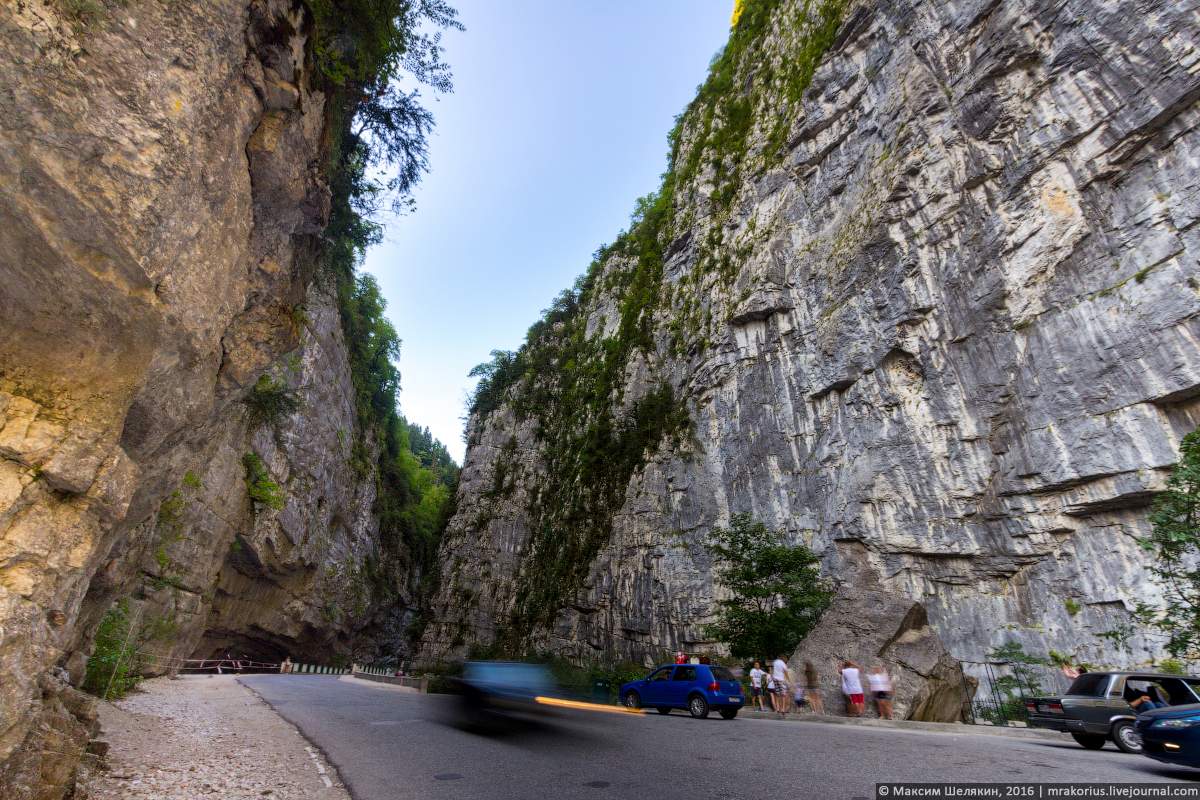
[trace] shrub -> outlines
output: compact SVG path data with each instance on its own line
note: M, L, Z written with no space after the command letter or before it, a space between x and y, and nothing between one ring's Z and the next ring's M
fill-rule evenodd
M287 416L296 412L300 406L300 400L297 392L284 382L265 374L260 377L244 400L249 409L249 416L252 427L257 428L266 424L277 425Z
M254 453L246 453L243 457L242 462L247 471L246 481L250 498L256 503L260 503L276 510L282 509L286 502L277 483L273 481L266 466L260 457Z
M139 644L133 634L128 602L123 599L114 604L105 614L93 642L94 650L88 661L83 689L106 699L117 699L134 689L140 681L141 658L136 652Z

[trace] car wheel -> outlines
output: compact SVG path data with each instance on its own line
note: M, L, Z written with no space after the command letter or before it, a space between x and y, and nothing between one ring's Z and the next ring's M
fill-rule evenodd
M670 713L672 709L668 707L657 707L656 709L658 713L662 715L666 715Z
M692 717L700 719L707 718L709 711L709 707L705 698L697 694L688 699L688 710Z
M625 695L624 704L628 709L634 710L638 710L642 708L640 697L635 691L630 691Z
M737 715L738 709L735 708L731 709L721 709L720 714L724 719L729 720L734 719Z
M1078 744L1088 749L1094 750L1098 750L1103 748L1108 739L1102 735L1097 734L1075 733L1071 733L1072 736Z
M1132 754L1141 754L1143 750L1141 736L1136 732L1133 721L1124 720L1115 724L1112 729L1112 738L1117 747L1124 752Z

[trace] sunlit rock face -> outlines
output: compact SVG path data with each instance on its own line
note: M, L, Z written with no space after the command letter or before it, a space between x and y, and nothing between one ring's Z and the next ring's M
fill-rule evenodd
M345 629L362 609L361 565L374 546L374 480L353 470L349 456L355 433L354 392L332 295L319 290L305 301L330 203L320 171L328 148L326 99L310 86L309 19L302 3L285 0L119 3L7 3L0 5L0 409L0 795L53 798L69 790L80 739L63 710L60 676L79 683L99 620L114 598L130 598L134 620L175 626L166 638L146 644L149 669L162 669L162 656L350 654ZM266 368L299 393L301 408L273 425L250 426L243 399ZM250 502L243 457L252 451L261 457L282 496L280 509ZM61 759L32 761L49 737L62 739Z
M664 651L712 648L702 632L720 588L701 544L711 528L744 511L824 555L823 570L835 583L846 577L837 543L859 543L881 589L924 605L933 629L955 659L981 660L989 647L1015 640L1043 653L1050 648L1097 663L1141 662L1158 653L1153 642L1135 634L1130 656L1095 636L1127 621L1132 602L1157 596L1136 538L1148 533L1147 505L1177 457L1179 439L1200 422L1199 282L1200 162L1200 3L854 2L790 119L779 160L762 153L773 119L757 119L741 184L727 216L716 213L710 165L676 195L676 220L687 219L668 244L652 352L630 362L624 396L631 403L665 378L687 401L698 441L685 454L662 445L634 476L586 582L531 643L580 659L606 652L652 661ZM488 643L514 607L511 587L536 520L525 503L547 476L532 426L504 408L471 424L480 431L467 453L456 516L443 549L446 579L424 650L430 660L460 653L472 642ZM799 28L804 4L795 1L778 12L756 58L741 65L743 86ZM517 487L499 502L488 496L499 453L514 434L521 446ZM596 336L614 335L620 297L605 289L585 309ZM702 268L699 251L717 226L734 271L732 279ZM673 323L688 298L708 321L679 349L669 348ZM682 160L697 127L692 119L684 123Z

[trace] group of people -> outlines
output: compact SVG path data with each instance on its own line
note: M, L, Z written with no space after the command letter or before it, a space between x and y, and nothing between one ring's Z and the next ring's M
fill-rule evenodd
M781 654L772 662L770 672L762 670L760 662L755 662L750 672L752 707L766 712L764 697L768 698L774 712L785 713L789 710L788 695L791 691L791 702L797 712L807 709L816 714L825 714L820 688L821 677L811 661L805 661L804 681L791 682L787 656ZM862 686L863 670L856 664L848 660L843 662L840 672L842 692L846 699L848 715L858 717L865 716L865 693ZM889 677L882 665L875 665L866 676L869 689L875 700L881 718L892 719L893 713L891 704L893 688Z

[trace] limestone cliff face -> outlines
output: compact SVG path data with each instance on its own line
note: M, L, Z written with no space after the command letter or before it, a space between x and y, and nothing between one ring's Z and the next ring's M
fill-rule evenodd
M176 623L174 638L155 643L159 655L348 653L350 624L368 614L358 576L372 551L374 481L354 470L348 454L356 433L353 393L334 302L326 291L306 297L330 201L320 169L327 155L330 108L310 83L309 20L302 4L288 0L207 0L126 4L0 3L0 357L0 792L7 797L60 797L74 761L37 763L62 714L61 685L45 673L59 664L78 682L93 632L111 599L132 595L135 618ZM276 424L250 427L243 398L267 369L298 392L301 408ZM279 510L249 500L244 458L255 452L281 490Z
M702 104L684 118L674 168L678 176L707 131L736 127L733 101L755 104L742 167L706 149L693 176L675 187L656 302L645 313L651 342L631 356L614 391L626 411L664 381L686 402L695 426L693 443L656 442L630 480L585 578L530 641L579 658L609 650L640 660L668 650L712 647L700 631L720 590L701 544L708 530L745 511L824 554L825 574L841 580L845 548L861 549L883 590L924 604L932 626L956 659L981 659L988 648L1012 640L1105 663L1127 660L1094 636L1127 620L1126 607L1156 594L1135 537L1147 533L1146 506L1176 458L1179 437L1200 423L1200 286L1196 276L1200 251L1200 46L1196 2L852 2L804 92L789 100L779 88L808 45L813 24L802 2L782 3L738 63L729 98L706 123ZM443 546L445 570L437 623L427 630L426 658L452 655L505 629L530 578L534 535L545 523L534 500L555 475L536 420L514 401L531 382L553 387L554 380L528 376L508 390L509 405L474 419L455 517ZM611 253L582 309L592 341L619 336L629 293L621 278L630 257ZM1135 635L1135 661L1156 654L1154 642Z

